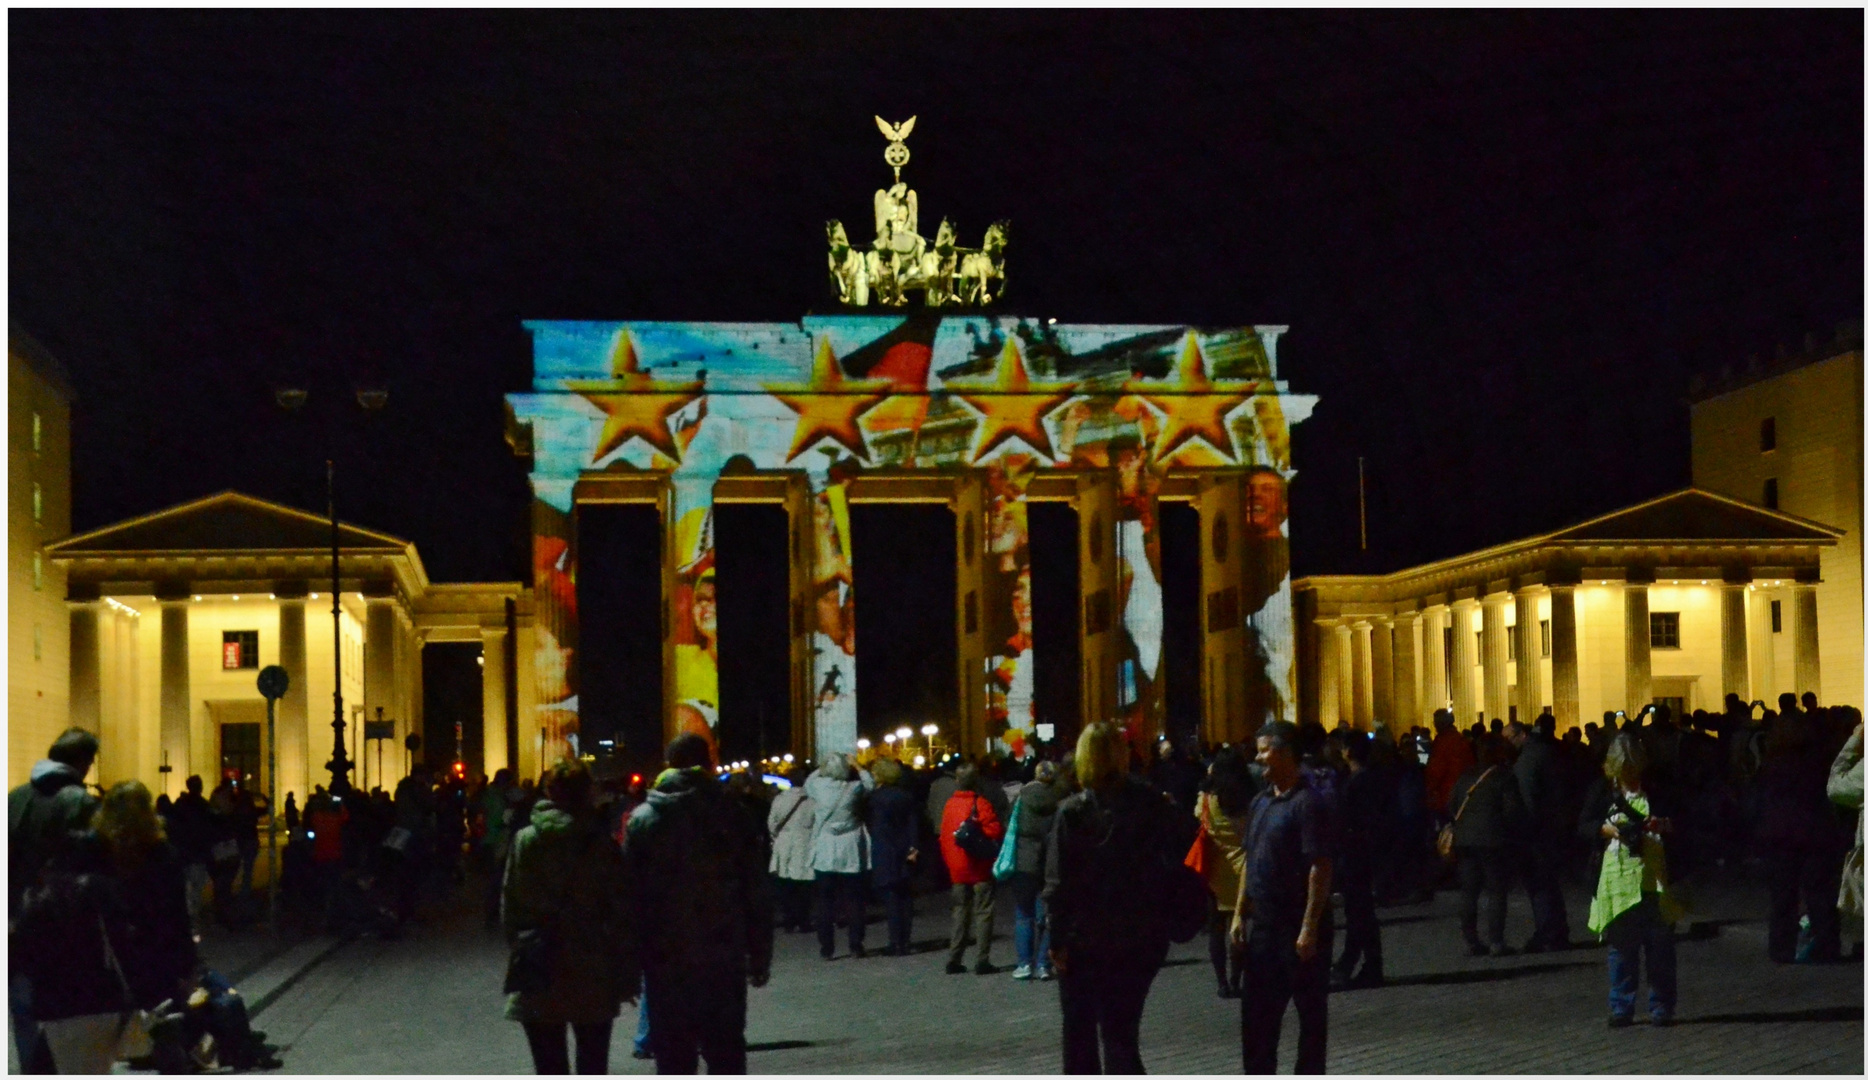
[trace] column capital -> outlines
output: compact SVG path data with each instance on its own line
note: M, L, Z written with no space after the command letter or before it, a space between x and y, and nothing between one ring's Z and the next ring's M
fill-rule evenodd
M1655 579L1655 572L1652 566L1627 566L1625 570L1625 584L1629 586L1645 586L1653 583Z
M1481 602L1476 597L1461 597L1453 600L1449 606L1452 610L1469 612L1482 606Z
M273 582L271 591L276 599L281 602L292 601L305 601L309 595L309 584L303 580L280 580Z

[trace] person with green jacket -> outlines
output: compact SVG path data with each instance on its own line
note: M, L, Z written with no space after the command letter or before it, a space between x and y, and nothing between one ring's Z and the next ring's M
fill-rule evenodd
M576 1072L607 1074L611 1029L623 1002L635 1000L640 977L635 932L630 920L631 889L618 847L591 803L591 774L580 760L555 764L546 779L546 800L536 805L529 825L514 837L502 888L501 922L515 953L508 974L506 1017L523 1025L538 1074L565 1074L571 1071L565 1029L568 1023L576 1035Z

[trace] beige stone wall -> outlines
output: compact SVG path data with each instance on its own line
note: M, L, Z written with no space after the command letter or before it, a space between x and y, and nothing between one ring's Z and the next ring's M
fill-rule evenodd
M1825 702L1863 705L1863 364L1861 352L1854 350L1700 402L1692 406L1693 482L1697 486L1758 504L1766 477L1777 479L1780 510L1847 530L1840 544L1822 554L1822 581L1817 594L1819 646L1822 686L1818 693ZM1765 418L1775 419L1776 450L1761 451L1760 426ZM1778 668L1777 684L1788 691L1791 668ZM1785 593L1786 625L1784 637L1789 638L1789 595Z
M56 387L9 347L8 418L8 785L21 784L58 734L68 726L69 678L69 618L65 603L65 574L41 554L44 545L71 533L70 407ZM34 416L38 417L38 445L33 442ZM34 513L34 487L39 491L39 514ZM35 556L40 556L38 577L34 573Z
M1625 614L1619 583L1586 583L1576 589L1580 722L1600 721L1605 712L1626 708L1626 659Z
M1658 613L1678 613L1680 617L1680 647L1676 649L1652 648L1650 656L1656 696L1663 696L1659 679L1693 679L1693 692L1687 696L1686 708L1718 711L1723 705L1721 583L1710 580L1706 585L1655 584L1649 588L1649 616ZM1626 707L1631 710L1645 703L1631 702Z

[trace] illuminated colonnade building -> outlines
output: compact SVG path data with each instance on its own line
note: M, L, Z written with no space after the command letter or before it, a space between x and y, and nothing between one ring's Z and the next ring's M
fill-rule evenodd
M227 492L51 543L46 553L64 579L69 629L69 723L95 731L102 742L95 781L142 780L160 793L179 794L188 775L199 774L210 789L230 771L266 790L265 703L255 684L261 666L283 665L291 682L277 709L278 791L305 797L313 784L331 783L324 766L333 752L333 648L341 648L342 708L353 785L391 788L409 769L404 738L423 729L422 648L432 642L474 642L483 646L484 764L488 772L510 765L536 775L540 740L521 718L530 715L526 681L513 678L514 658L530 645L530 591L517 583L438 584L430 581L414 546L406 540L349 524L341 524L338 624L331 617L331 533L328 518L237 493ZM388 736L371 746L363 724L380 716ZM45 747L14 745L13 751L43 754Z
M508 396L509 441L532 469L537 644L529 677L548 756L566 753L579 722L578 508L629 502L656 507L662 523L662 711L664 736L690 730L716 741L720 716L715 602L713 506L749 502L781 504L788 510L791 751L800 757L856 748L854 565L849 506L869 502L925 502L950 507L955 535L956 713L944 727L964 752L1024 752L1035 731L1032 672L1047 653L1030 626L1030 565L1048 554L1031 546L1025 511L1032 501L1068 502L1078 514L1081 715L1064 721L1119 720L1136 741L1163 730L1160 502L1189 501L1201 515L1202 735L1217 742L1243 739L1265 719L1295 715L1286 510L1290 427L1308 417L1316 399L1291 392L1277 372L1278 326L1209 331L1183 326L1058 325L1052 320L919 309L909 314L813 316L796 323L533 322L534 391Z

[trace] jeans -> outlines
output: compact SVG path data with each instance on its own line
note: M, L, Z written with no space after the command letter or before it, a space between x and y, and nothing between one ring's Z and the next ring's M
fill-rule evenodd
M1561 840L1545 839L1535 843L1524 862L1525 884L1534 919L1532 944L1548 947L1562 947L1569 943L1567 911L1560 880L1563 855Z
M850 951L854 952L863 948L865 915L864 904L864 875L860 873L837 873L818 871L816 875L817 931L821 955L827 958L834 955L837 912L841 908L848 921L848 939Z
M23 1074L54 1074L58 1071L52 1057L49 1045L33 1016L31 983L24 975L9 973L9 1006L16 1048Z
M1457 869L1462 893L1459 920L1462 933L1469 944L1485 944L1495 948L1503 945L1509 877L1507 858L1505 850L1494 848L1464 848L1457 851ZM1482 890L1487 900L1484 936L1482 940L1478 930L1478 912L1479 900Z
M638 1056L651 1056L653 1049L651 1043L651 1024L647 986L647 978L645 973L642 980L637 1006L638 1012L638 1021L633 1043L633 1049Z
M1059 976L1059 998L1062 1017L1063 1071L1068 1074L1114 1074L1133 1075L1145 1073L1139 1051L1139 1027L1149 989L1160 966L1160 959L1136 960L1106 959L1073 953Z
M1676 963L1672 924L1661 921L1657 899L1645 894L1641 902L1612 921L1604 932L1608 947L1609 1005L1612 1016L1629 1017L1633 1013L1642 958L1644 952L1650 986L1649 1011L1655 1018L1672 1018L1677 1002Z
M887 917L889 948L900 953L907 953L912 946L913 906L913 896L910 881L902 880L879 889L883 898Z
M652 968L645 973L646 993L656 999L652 1050L660 1074L694 1074L704 1057L710 1075L743 1074L747 1071L745 1032L747 1005L747 972L743 965L689 965Z
M1768 955L1773 959L1783 963L1794 959L1799 928L1798 917L1799 900L1809 917L1812 941L1811 959L1832 961L1840 955L1840 925L1836 906L1843 853L1833 849L1785 847L1776 849L1766 856L1770 894L1768 929Z
M949 962L955 964L962 963L970 925L972 936L977 945L976 963L982 965L989 963L994 917L994 884L989 881L968 885L952 885L952 929Z
M1335 966L1345 976L1353 975L1359 960L1365 975L1376 977L1382 976L1383 966L1380 927L1375 908L1372 866L1367 855L1344 856L1339 864L1341 868L1337 886L1344 899L1345 929L1343 954Z
M1241 993L1243 1071L1248 1074L1274 1074L1277 1070L1277 1053L1285 1008L1295 1002L1299 1023L1299 1040L1295 1071L1300 1074L1323 1074L1326 1064L1328 979L1333 930L1328 914L1320 922L1316 954L1308 961L1300 960L1296 951L1297 927L1252 923L1247 944L1246 978Z
M536 1072L541 1075L564 1075L570 1073L571 1063L567 1045L567 1025L576 1033L576 1073L581 1074L607 1074L612 1022L597 1024L523 1023Z
M1048 954L1050 940L1047 909L1041 897L1041 883L1034 874L1019 873L1012 880L1015 905L1015 942L1018 965L1035 971L1049 967Z

